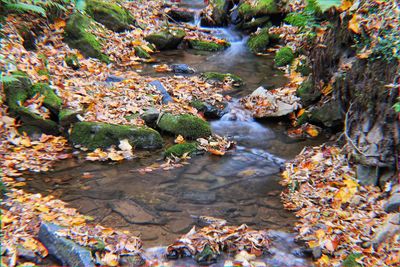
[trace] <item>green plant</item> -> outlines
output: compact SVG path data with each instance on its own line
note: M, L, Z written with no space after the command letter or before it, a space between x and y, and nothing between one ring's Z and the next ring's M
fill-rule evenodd
M291 48L289 47L283 47L276 53L275 58L275 62L276 66L281 67L290 64L293 60L295 56Z

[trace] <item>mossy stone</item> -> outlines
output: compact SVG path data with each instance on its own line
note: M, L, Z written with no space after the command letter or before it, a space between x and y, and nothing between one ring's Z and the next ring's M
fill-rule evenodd
M182 41L186 34L185 31L181 30L164 30L159 32L153 33L145 37L145 40L155 45L158 50L163 50L176 49L178 46Z
M340 105L339 101L335 99L333 99L323 104L322 106L314 108L311 112L310 117L310 122L313 123L327 127L338 128L338 127L342 127L343 123L343 118L344 118Z
M35 96L33 95L38 94L44 96L43 105L49 109L55 114L58 114L62 104L62 100L61 99L48 84L42 83L38 83L34 85L33 84L30 97Z
M81 66L78 58L76 54L70 54L65 57L65 60L64 60L68 67L72 68L74 70L78 70Z
M95 0L86 0L86 9L87 13L91 15L93 19L107 27L109 29L116 32L121 32L129 29L131 24L133 24L135 21L133 17L128 10L115 3L109 1Z
M211 135L211 128L208 122L205 121L196 116L187 114L179 115L175 115L168 113L163 114L159 120L157 125L161 130L171 134L177 135L181 135L186 138L191 139L195 139L203 137L207 137Z
M253 53L257 53L264 52L268 47L270 41L269 36L269 32L268 28L264 28L259 31L259 32L252 35L250 37L247 43L247 44L249 48Z
M303 76L307 76L311 74L312 70L310 66L309 66L305 60L301 60L297 66L296 67L296 72L298 72Z
M61 109L58 115L58 119L59 123L61 126L66 127L74 123L79 121L78 117L77 117L80 113L81 112L69 109Z
M120 140L127 139L132 146L137 149L154 149L161 148L163 144L163 141L159 133L153 129L146 127L119 125L97 122L79 122L74 125L70 137L70 141L75 145L81 145L89 149L93 150L97 148L107 148L113 145L119 145Z
M278 8L275 0L259 0L258 2L257 0L255 6L251 5L248 1L243 1L240 5L238 11L239 9L239 14L246 20L256 16L274 14L278 12Z
M238 28L245 31L254 31L265 26L268 27L272 26L272 24L270 23L268 23L270 19L269 16L262 16L264 17L257 18L253 20L246 22L245 22L242 24L238 25Z
M41 129L40 128L36 126L22 124L18 129L18 131L20 134L24 134L24 133L30 136L41 136L42 132L43 133Z
M59 134L59 129L57 123L51 120L42 118L39 114L33 113L32 111L25 107L17 107L15 111L14 112L18 117L24 124L26 126L30 126L39 128L42 132L46 134L57 135Z
M169 157L173 156L177 157L181 157L185 154L189 155L189 156L197 151L197 148L196 143L184 143L182 144L177 144L170 147L165 151L165 157Z
M275 64L278 68L279 67L285 66L291 63L294 59L294 54L291 48L289 47L283 47L276 53L275 58Z
M89 29L94 22L88 17L78 12L76 12L70 16L70 17L65 28L65 40L68 44L68 45L81 51L84 56L90 57L97 58L102 61L108 63L110 62L109 57L102 52L102 45L95 35L89 32Z
M188 43L189 43L189 47L196 50L209 51L213 52L218 51L224 50L230 46L230 43L223 44L219 44L211 41L195 40L189 40Z
M14 111L19 107L23 105L23 104L29 96L31 91L32 84L26 73L20 71L16 71L11 74L17 80L5 83L4 82L3 89L5 94L6 102L10 109L10 111Z
M134 48L136 56L140 57L138 58L146 59L150 59L151 57L152 56L141 47L139 46L135 46Z
M207 81L216 81L223 82L229 80L231 80L234 86L240 86L243 84L243 80L238 76L234 74L228 73L210 72L206 72L202 74L202 77Z
M314 88L311 80L309 79L302 82L302 83L299 87L296 92L297 96L299 96L305 106L308 106L313 103L321 97L321 93L317 90L314 90Z

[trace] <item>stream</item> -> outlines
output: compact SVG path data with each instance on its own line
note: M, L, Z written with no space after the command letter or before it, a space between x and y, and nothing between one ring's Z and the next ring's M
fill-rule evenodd
M216 35L227 38L233 45L224 52L213 53L190 50L176 50L162 52L156 55L158 62L142 66L141 75L161 76L170 74L154 72L153 64L186 64L195 69L197 73L208 71L228 72L241 76L246 85L229 93L234 98L230 104L230 112L220 119L210 122L214 133L226 136L237 142L237 147L222 157L211 155L194 156L186 166L166 171L160 170L144 173L139 170L150 165L163 164L162 151L154 152L138 152L137 157L131 160L120 163L85 162L82 154L78 154L75 158L59 162L54 171L43 174L35 174L28 183L26 190L46 194L51 194L67 202L83 214L92 216L97 223L140 235L151 257L159 257L159 251L196 225L196 217L203 215L226 219L229 225L245 224L256 229L267 229L274 240L271 250L272 254L259 260L265 262L269 266L312 266L311 260L301 253L301 247L295 243L293 229L296 219L292 212L285 211L280 201L280 193L282 189L279 183L281 166L284 162L295 157L305 146L321 144L327 138L322 136L315 139L299 140L290 139L285 133L287 126L279 122L255 121L250 114L240 106L237 99L250 93L260 86L271 87L280 87L287 81L282 72L274 68L273 56L255 56L246 49L246 37L230 29L212 29ZM178 261L181 266L197 265L192 259ZM196 2L194 6L200 9L203 1L183 1L183 5L190 6L190 2ZM224 266L222 260L212 266Z

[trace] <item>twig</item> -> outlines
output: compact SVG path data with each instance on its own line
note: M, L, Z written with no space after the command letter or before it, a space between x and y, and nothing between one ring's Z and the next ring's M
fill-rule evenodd
M351 108L353 104L352 102L349 107L347 112L346 112L344 124L344 133L343 133L346 138L346 139L353 147L357 152L365 157L367 157L367 155L366 155L355 145L353 141L348 134L348 130L347 126L348 120L348 116L350 112Z

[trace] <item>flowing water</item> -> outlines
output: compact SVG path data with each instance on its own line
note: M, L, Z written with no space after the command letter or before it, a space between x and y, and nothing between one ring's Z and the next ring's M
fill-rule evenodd
M299 246L295 244L292 229L296 220L293 214L284 210L279 197L282 187L278 184L280 168L285 161L294 157L307 145L316 145L324 142L324 137L311 140L292 140L285 135L285 125L275 122L260 122L253 119L248 111L244 110L235 98L230 104L230 112L220 119L211 122L213 131L237 141L237 147L222 157L210 155L195 156L190 160L190 164L183 167L167 171L160 170L144 173L139 170L146 166L163 163L161 151L139 153L136 159L119 163L85 162L79 154L73 159L60 162L53 172L35 176L28 184L28 190L54 195L67 202L84 214L90 215L94 218L94 222L140 234L147 248L165 246L196 225L196 217L203 215L224 218L232 225L246 224L256 229L268 229L275 239L272 251L273 255L261 260L272 266L310 266L310 261L299 254ZM184 63L194 68L199 72L206 71L230 72L241 76L246 84L230 94L237 98L246 95L261 85L275 87L283 85L286 80L282 73L274 68L271 56L256 57L247 50L245 44L246 38L230 29L214 29L216 34L227 37L232 43L231 49L218 53L210 53L187 50L166 51L156 55L161 63ZM167 75L154 72L152 66L143 67L142 73L148 75ZM160 249L152 249L147 253L157 254ZM194 264L190 261L181 264Z

